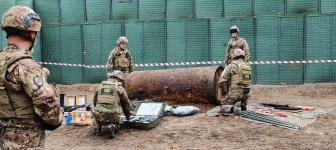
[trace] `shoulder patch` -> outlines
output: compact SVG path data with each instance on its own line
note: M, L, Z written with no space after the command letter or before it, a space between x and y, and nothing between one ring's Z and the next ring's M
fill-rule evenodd
M44 81L42 77L43 76L35 76L33 79L35 84L38 86L42 86L44 82Z

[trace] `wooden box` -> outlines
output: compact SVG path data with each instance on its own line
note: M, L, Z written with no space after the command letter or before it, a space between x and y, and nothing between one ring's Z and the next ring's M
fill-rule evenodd
M64 106L75 106L76 104L76 96L72 95L66 95L66 97L65 101Z
M82 105L86 106L87 102L86 101L86 95L82 94L80 95L76 95L76 106L84 106Z
M91 125L92 123L91 116L91 112L89 111L73 111L71 112L72 116L72 122L70 122L74 125Z

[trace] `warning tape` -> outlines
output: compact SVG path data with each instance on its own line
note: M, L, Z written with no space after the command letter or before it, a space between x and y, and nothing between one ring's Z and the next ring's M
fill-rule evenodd
M184 62L164 63L154 63L138 64L134 64L135 67L145 67L164 66L171 66L190 65L198 65L217 64L225 64L225 61L203 61L201 62ZM267 64L302 64L321 63L336 63L336 60L295 60L291 61L252 61L248 63L258 65ZM40 64L52 65L65 66L83 67L86 68L105 68L105 65L94 65L74 64L61 63L43 62L37 62Z

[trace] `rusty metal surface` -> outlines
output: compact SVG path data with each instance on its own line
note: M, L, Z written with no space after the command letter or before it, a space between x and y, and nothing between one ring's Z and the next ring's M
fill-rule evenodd
M223 72L224 68L220 66L215 66L211 67L205 67L183 68L173 69L159 70L137 71L130 73L126 78L125 88L128 94L130 100L136 99L140 100L156 98L156 99L165 100L169 103L179 104L184 103L204 103L219 104L222 97L218 93L217 83L222 72Z

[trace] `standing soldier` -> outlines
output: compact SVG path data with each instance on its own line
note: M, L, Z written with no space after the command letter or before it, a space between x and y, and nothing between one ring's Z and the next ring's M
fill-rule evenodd
M128 43L128 41L126 37L122 36L120 37L119 37L117 41L118 47L114 48L111 52L108 58L107 65L106 63L106 68L107 74L108 74L115 70L119 70L124 73L125 76L134 71L134 66L131 53L130 52L126 47Z
M228 43L227 45L226 52L225 62L226 66L228 65L232 62L233 52L236 49L242 49L245 53L245 57L244 61L247 62L249 61L250 56L249 47L245 39L238 36L239 30L237 26L232 26L230 29L230 33L232 38L231 39Z
M96 91L93 100L94 109L92 110L92 114L93 126L96 128L94 133L97 137L101 135L101 129L103 125L106 125L111 131L107 138L115 138L115 131L119 130L122 123L123 125L123 121L120 115L121 111L118 106L121 105L124 114L127 120L129 120L131 115L130 106L130 102L127 94L125 90L122 85L123 79L124 81L124 76L122 72L118 70L116 70L108 74L108 81L103 81Z
M241 101L241 109L242 111L246 111L246 109L247 101L250 96L251 74L251 69L250 64L244 61L245 56L245 52L244 51L240 49L236 49L233 53L233 61L227 66L225 68L220 77L218 84L221 90L223 95L225 98L222 100L221 105L221 113L227 114L231 114L235 112L236 108L236 102Z
M43 69L32 57L32 50L35 44L37 37L37 33L41 28L41 21L39 15L37 14L31 9L25 6L13 6L8 11L3 14L2 23L2 28L7 34L8 44L0 53L0 129L0 149L44 149L45 137L45 130L54 130L62 125L63 118L58 100L54 92L54 89L47 83Z

